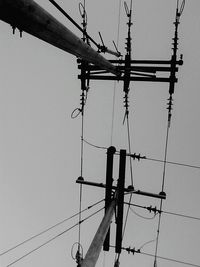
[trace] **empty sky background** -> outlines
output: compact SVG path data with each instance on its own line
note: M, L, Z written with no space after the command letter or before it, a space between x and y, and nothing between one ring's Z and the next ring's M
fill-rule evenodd
M80 82L77 78L78 71L75 57L25 33L21 39L18 32L13 36L11 26L0 21L0 177L0 253L31 236L76 213L79 206L79 187L75 182L80 173L80 148L81 118L71 119L71 112L79 106L80 92ZM200 58L200 0L186 0L186 5L181 20L179 35L179 54L183 54L184 64L179 70L178 76L179 80L175 90L172 120L169 139L168 160L200 166L199 118L200 110L199 74ZM131 147L132 151L148 157L163 159L166 133L168 84L152 84L136 82L130 86L130 113ZM133 0L132 59L170 59L174 26L176 0ZM158 255L200 265L199 245L200 241L200 221L163 214L161 224ZM91 81L85 112L85 139L96 145L107 147L111 145L111 130L114 83L103 81ZM168 211L200 217L199 205L200 201L200 170L196 169L171 165L167 165L165 190L167 198L162 209ZM98 31L101 31L106 45L112 48L112 40L117 41L118 17L120 0L85 0L88 18L88 31L95 40L99 40ZM71 247L78 238L78 228L72 230L14 265L22 267L44 266L77 266L71 257ZM123 245L138 248L156 237L158 217L153 220L145 220L130 212ZM163 164L147 161L133 162L134 184L136 189L157 193L161 192L161 185L163 168ZM84 164L83 175L86 181L105 182L105 173L106 151L84 145ZM126 127L122 125L124 114L122 84L117 83L115 93L115 111L112 144L118 149L127 149L127 136ZM62 225L12 252L0 257L0 266L5 267L10 263L54 236L60 233L77 222L77 218ZM81 234L81 241L85 254L104 212L83 223ZM154 259L146 256L138 255L133 256L123 252L120 259L122 266L138 266L142 267L153 266ZM104 190L84 186L83 193L83 208L88 206L104 198ZM56 0L80 25L81 19L78 8L79 1L69 0ZM36 1L81 38L80 33L46 0ZM127 20L122 2L121 8L119 50L124 55L125 40L127 32L126 24ZM113 266L114 251L100 255L97 266ZM160 202L150 198L133 196L133 203L148 206L158 206ZM178 267L182 264L158 260L158 267ZM143 252L155 253L155 241L144 247ZM152 217L145 210L133 209L144 217ZM127 166L126 186L130 184L129 166ZM116 157L115 179L118 178L118 162ZM86 216L96 211L102 204L85 214ZM114 244L114 222L113 224L112 244Z

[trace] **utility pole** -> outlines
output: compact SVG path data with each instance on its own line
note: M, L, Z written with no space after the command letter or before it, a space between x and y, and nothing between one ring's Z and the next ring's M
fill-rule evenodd
M76 183L87 185L103 188L105 188L105 214L92 241L90 246L84 258L78 267L95 267L97 261L99 257L102 248L103 246L104 251L109 251L110 245L110 236L109 231L113 216L116 210L116 233L115 252L119 254L121 253L122 246L123 224L124 197L124 193L131 194L139 194L144 196L157 198L161 199L165 199L166 195L162 193L156 194L146 192L138 190L136 190L132 187L124 188L125 183L126 161L127 154L125 149L120 150L119 159L119 176L117 186L112 186L113 180L113 166L114 156L116 152L116 148L111 146L107 150L107 155L106 178L106 184L101 183L101 184L85 181L82 179L77 179Z
M105 214L99 227L95 235L86 255L82 263L81 262L81 267L94 267L97 261L101 251L103 245L104 249L104 250L108 251L109 250L110 234L110 225L112 221L112 218L114 214L116 205L116 194L112 195L113 170L113 163L114 155L116 151L115 147L112 146L107 149L107 155L106 176L106 180L105 201Z
M107 209L106 213L97 231L89 248L83 261L80 266L83 267L93 267L95 266L98 259L104 242L108 231L114 214L116 203L116 198L114 198L111 203Z

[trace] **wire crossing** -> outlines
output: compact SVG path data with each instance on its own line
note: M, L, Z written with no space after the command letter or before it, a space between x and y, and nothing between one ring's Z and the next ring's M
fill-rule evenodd
M78 222L72 226L68 228L64 231L59 234L56 235L39 246L29 252L25 254L19 258L8 264L6 267L9 267L20 261L30 255L38 250L43 247L50 243L58 238L71 230L80 224L81 224L95 215L104 209L105 208L102 208L92 214L88 216L79 222Z
M23 245L40 236L44 234L45 233L46 233L60 225L66 222L79 215L79 212L77 212L77 213L51 226L35 235L34 235L27 239L6 250L5 251L0 253L0 256L6 255L8 253ZM101 200L92 205L89 206L81 211L81 213L85 212L85 211L90 209L104 201L104 200L105 199Z

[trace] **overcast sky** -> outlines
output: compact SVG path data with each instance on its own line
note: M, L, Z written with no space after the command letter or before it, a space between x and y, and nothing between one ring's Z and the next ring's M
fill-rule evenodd
M1 213L0 242L0 253L79 211L79 187L75 182L80 174L80 151L81 117L71 120L71 114L74 109L80 107L80 81L76 78L79 73L75 57L25 33L21 39L17 31L14 36L10 25L0 22L0 182L0 209ZM178 79L175 90L172 120L169 137L168 160L193 165L200 166L199 118L200 110L199 74L200 58L200 0L186 0L186 4L181 20L179 35L179 55L183 54L184 65L179 68ZM131 151L150 158L163 159L166 133L168 88L167 84L152 84L136 82L130 86L130 117ZM133 0L132 59L171 59L176 0ZM98 81L91 81L89 94L85 109L85 124L84 139L98 146L109 147L112 143L118 150L127 148L127 129L123 122L124 113L123 100L123 87L121 83L117 83L115 91L115 108L113 134L111 129L114 87L114 82ZM200 265L199 245L200 241L200 221L162 214L158 255ZM166 211L200 217L199 203L200 173L199 169L171 165L167 165L165 190L167 197L162 207ZM100 31L107 46L112 47L112 39L117 42L119 3L121 3L119 37L119 50L124 55L125 40L127 33L127 21L122 0L86 0L86 5L88 20L88 31L93 38L99 42L98 31ZM12 266L29 267L77 266L71 256L71 248L78 239L78 228L70 231ZM156 238L158 219L146 220L130 212L123 246L139 248L145 243ZM134 185L136 189L157 193L161 191L163 165L157 162L141 161L133 163ZM106 151L85 145L83 175L86 181L105 182ZM4 267L76 223L79 218L75 218L25 245L0 257L0 266ZM85 254L104 212L102 212L84 223L81 228L81 242ZM153 266L154 259L143 255L129 255L124 251L120 257L121 266ZM84 186L83 191L83 209L104 198L104 190ZM69 0L56 0L80 25L81 19L78 7L79 1ZM46 0L36 1L81 38L81 34ZM114 251L101 254L97 266L111 267L114 261ZM159 201L150 198L134 196L132 203L147 206L159 206ZM158 259L158 267L177 267L183 265ZM155 254L155 241L144 247L142 251ZM135 213L151 219L152 215L144 210L134 208ZM82 215L86 216L103 207L102 203ZM130 185L130 173L128 164L126 176L126 185ZM118 176L118 161L116 157L115 180ZM115 227L113 222L112 245L115 241L114 234Z

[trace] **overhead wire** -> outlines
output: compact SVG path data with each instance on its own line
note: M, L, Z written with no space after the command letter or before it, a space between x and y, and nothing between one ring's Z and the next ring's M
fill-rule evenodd
M170 164L179 166L192 168L196 169L200 169L200 166L196 165L189 164L177 162L176 161L172 161L166 160L166 164ZM96 145L90 142L85 139L83 141L87 144L95 148L100 149L106 150L107 148L108 147L100 146ZM164 163L164 160L163 160L145 156L140 159L152 161L163 163ZM119 151L117 151L116 155L120 154L119 153ZM127 154L131 157L133 155L131 154Z
M189 219L197 220L200 221L200 217L197 217L183 214L172 212L166 211L164 210L161 212L165 214L177 216Z
M168 120L167 129L166 140L165 144L164 159L163 172L162 181L161 192L165 191L164 190L165 181L166 169L167 153L168 149L169 133L170 126L170 122ZM161 213L159 213L158 222L157 233L156 240L156 244L154 258L154 264L156 267L157 257L158 250L159 238L160 233L161 219ZM161 198L160 203L160 211L162 211L163 201Z
M111 146L113 142L114 123L115 113L115 107L116 91L116 80L114 83L113 93L112 106L112 116L111 133ZM120 30L121 16L121 12L122 0L119 0L118 9L118 20L117 37L117 48L118 50L119 42ZM116 266L117 258L117 254L115 254L114 266L115 264Z
M100 146L93 144L85 139L83 139L83 143L84 142L89 145L95 148L100 149L107 150L107 147L101 146Z
M86 79L83 79L85 80L81 83L85 83L84 84L81 89L82 89L81 106L81 145L80 158L81 156L80 162L80 177L83 178L83 174L84 154L84 121L85 107L87 96L87 95L89 88L89 84L87 88L86 81ZM84 0L83 5L83 13L81 14L83 21L82 25L83 25L82 31L83 33L83 38L82 38L84 42L87 42L87 38L89 38L91 40L87 34L86 30L87 28L86 1ZM82 202L83 190L83 186L84 185L80 184L79 191L79 221L80 223L82 218L81 216ZM81 244L81 225L79 222L78 237L78 244L80 244ZM81 249L80 245L78 247L78 255L80 261L81 255ZM84 68L84 64L82 67Z
M146 217L142 215L141 215L135 211L130 207L130 209L133 213L134 214L139 217L146 220L151 220L155 218L157 214L155 214L151 217Z
M125 95L125 109L126 107L125 115L124 119L126 119L127 130L128 148L128 153L131 154L131 144L130 129L129 118L128 101L128 91ZM125 217L123 229L122 236L122 241L124 238L127 225L130 208L130 206L128 206ZM133 186L133 175L132 162L131 158L129 158L130 170L131 185ZM133 5L132 0L131 0L130 5L130 11L129 9L127 14L127 9L126 11L128 19L129 17L129 22L131 21L132 7ZM115 264L117 264L119 263L120 255L121 254L116 254L115 259ZM129 199L129 203L131 203L132 198L132 194L130 194ZM129 51L130 47L127 47L127 53L130 53L131 55L131 51ZM125 1L124 3L125 9L126 9L127 5ZM130 27L132 23L128 23L128 27ZM128 45L128 40L127 43ZM130 31L130 28L129 29Z
M0 253L0 256L6 255L8 253L23 245L40 236L44 234L45 233L46 233L60 225L79 215L79 212L78 212L73 215L55 224L40 232L39 233L32 236L19 243L12 247ZM104 199L97 202L92 205L89 206L81 211L81 213L85 212L85 211L90 209L104 201L104 200Z
M182 163L171 161L166 161L166 164L171 164L180 166L193 168L200 169L200 166L188 164ZM163 163L164 161L162 160L149 157L144 157L146 158L142 158L150 161L160 162Z
M162 257L164 256L157 255L157 258L168 261L177 263L186 265L196 267L200 267L200 265L188 262L175 259L167 257ZM130 255L130 251L134 256L135 254L135 253L151 257L155 257L155 255L153 254L140 251L140 249L138 249L138 250L134 248L132 250L129 246L128 248L122 247L122 249L127 251ZM152 240L151 241L144 243L146 244L154 241L156 240ZM116 247L112 245L110 247L114 248Z
M155 208L143 206L142 205L134 204L130 203L130 205L128 202L124 202L124 204L125 204L139 208L145 209L149 211L150 212L155 212L156 214L161 212L161 213L170 215L177 216L189 219L197 220L200 221L200 217L193 216L179 213L177 212L172 212L164 210L160 211L162 210L157 210L155 206Z
M168 144L169 138L169 128L170 130L172 112L173 100L172 96L174 92L175 80L174 82L175 74L174 69L173 65L172 65L170 85L169 86L169 96L168 109L168 119L166 139L164 157L163 174L162 183L162 187L161 192L164 192L166 167L167 161ZM180 17L182 14L184 8L185 2L184 0L183 0L179 11L179 0L177 0L176 15L174 25L175 25L175 29L173 41L173 46L172 51L173 49L172 62L176 61L177 57L178 43L178 28ZM160 232L161 218L162 212L160 212L159 215L157 232L156 243L154 262L155 267L156 265L157 253L158 249L159 237ZM160 203L160 211L162 211L163 200L161 198ZM175 65L176 67L176 62Z
M200 267L200 265L195 264L184 261L177 260L172 258L164 257L157 255L157 258L168 261L177 263L187 265L187 266ZM154 255L149 253L141 252L140 253L140 254L152 257L154 257Z
M110 142L112 146L113 140L114 125L115 111L115 107L116 91L116 86L117 82L115 80L114 83L113 93L112 104L112 113L111 130L111 137ZM118 51L119 45L119 41L120 31L121 15L121 8L122 0L119 0L118 13L118 18L117 35L117 40L116 47Z
M98 213L104 209L104 207L103 207L92 214L88 216L79 222L78 222L72 226L68 228L64 231L59 234L56 235L39 246L30 251L19 258L15 260L7 265L5 266L8 267L9 267L20 261L26 257L30 255L41 248L53 241L64 234L68 232L77 226L81 223L81 224Z

